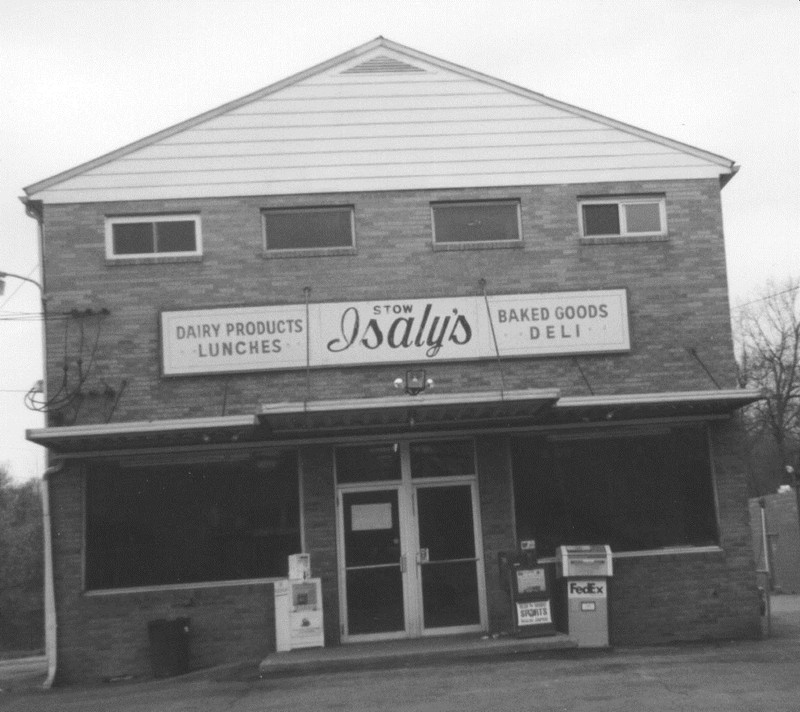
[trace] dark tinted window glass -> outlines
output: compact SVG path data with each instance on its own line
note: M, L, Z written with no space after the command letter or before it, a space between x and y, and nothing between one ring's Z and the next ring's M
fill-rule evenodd
M115 255L154 253L153 223L135 223L117 223L112 225L113 237L113 249Z
M399 447L393 444L345 447L336 449L336 466L337 482L342 483L399 480L401 476Z
M597 235L620 235L619 207L617 203L612 204L593 204L583 205L583 213L584 235L588 236Z
M684 428L662 433L582 439L533 437L516 439L513 444L514 488L518 539L536 539L538 549L544 556L553 555L557 546L567 544L609 544L614 551L633 551L685 545L712 545L717 541L715 512L711 473L705 436L703 430Z
M433 207L435 241L439 243L519 240L518 207L516 203L473 203L454 205L437 205Z
M338 208L334 209L323 209L280 211L264 211L267 250L284 249L298 249L344 247L349 247L353 245L351 214L351 208Z
M299 501L296 457L293 452L284 451L239 463L220 463L176 464L138 468L96 467L87 478L86 583L88 589L126 587L287 576L287 555L301 551Z
M162 253L165 252L194 252L196 249L195 222L190 220L185 221L168 221L156 223L157 239L157 251Z
M410 444L411 472L414 478L470 475L475 473L472 441L459 441L431 442L419 442Z

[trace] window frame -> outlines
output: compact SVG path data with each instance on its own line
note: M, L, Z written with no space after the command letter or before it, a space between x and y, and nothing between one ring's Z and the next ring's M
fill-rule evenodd
M295 206L268 207L261 209L262 241L262 249L264 257L309 256L339 254L352 254L356 251L355 206L351 204L338 204L336 205ZM321 212L324 211L349 211L350 225L350 245L304 247L268 248L267 216L271 214Z
M193 213L171 213L167 214L148 214L105 216L105 237L106 259L112 261L149 260L155 261L162 258L202 257L203 252L201 218L199 214ZM160 222L193 222L195 231L195 249L191 251L179 251L161 252L157 251L126 254L115 254L114 249L114 226L120 224L136 224L149 223L154 225ZM157 233L154 233L154 241L157 241ZM154 248L158 247L154 243Z
M496 199L454 200L436 201L430 203L431 219L431 243L434 249L458 249L485 248L495 246L522 246L523 240L521 209L521 201L517 198L502 198ZM449 208L463 206L475 206L477 205L513 205L516 210L517 237L513 239L483 240L475 241L437 241L436 232L436 208Z
M664 237L668 235L666 209L666 199L664 195L636 195L632 196L595 196L578 199L578 213L579 229L581 238L602 240L635 237ZM611 205L616 203L618 210L618 216L620 227L619 233L594 234L586 234L584 219L584 206L591 205ZM660 231L627 231L627 215L624 206L645 203L657 203L659 208Z

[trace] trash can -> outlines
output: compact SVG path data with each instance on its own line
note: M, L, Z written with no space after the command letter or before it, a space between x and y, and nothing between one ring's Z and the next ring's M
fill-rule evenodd
M187 673L189 669L189 642L190 618L178 618L173 620L161 619L153 620L148 622L148 629L151 663L154 676L158 678L174 676Z

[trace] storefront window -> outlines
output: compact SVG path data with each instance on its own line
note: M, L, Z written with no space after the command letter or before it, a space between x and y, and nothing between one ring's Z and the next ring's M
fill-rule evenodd
M94 465L87 478L86 589L104 589L287 576L287 555L301 551L298 472L296 453L282 450L239 462L172 464L128 467L112 464Z
M659 431L645 430L620 431L612 435L567 434L514 439L513 445L514 488L518 539L535 539L540 553L545 556L553 555L556 547L565 544L610 544L613 551L637 551L679 546L713 545L718 542L712 480L705 431L693 428L665 429Z

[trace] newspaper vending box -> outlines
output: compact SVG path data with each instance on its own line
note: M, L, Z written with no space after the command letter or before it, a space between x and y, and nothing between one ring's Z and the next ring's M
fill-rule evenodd
M528 637L554 635L556 631L552 616L550 586L547 572L544 566L537 563L535 545L534 541L522 541L518 551L512 554L504 553L500 554L500 568L504 585L510 596L514 634L520 637Z
M280 652L299 648L324 647L324 635L321 580L317 578L310 578L310 562L307 555L292 555L290 559L289 571L291 576L299 577L276 581L274 585L275 633L276 651Z

